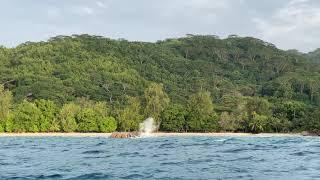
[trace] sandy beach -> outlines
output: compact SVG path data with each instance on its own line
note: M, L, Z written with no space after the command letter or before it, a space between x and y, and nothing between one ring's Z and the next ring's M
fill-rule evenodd
M154 137L185 137L199 136L206 137L204 136L213 137L225 137L223 136L230 137L292 137L301 136L301 134L297 133L296 134L286 133L263 133L259 134L241 133L172 133L159 132L155 133L152 133L147 136ZM111 133L0 133L0 137L106 137L106 138L110 137Z

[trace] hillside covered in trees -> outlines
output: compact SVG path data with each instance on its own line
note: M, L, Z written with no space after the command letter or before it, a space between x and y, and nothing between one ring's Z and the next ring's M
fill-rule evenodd
M307 54L308 58L310 58L313 62L318 63L320 63L320 48L319 48L314 51Z
M45 42L28 42L13 48L0 47L0 107L0 131L11 132L52 132L57 131L70 132L74 131L90 132L134 131L139 128L139 123L149 116L155 118L161 131L188 132L218 132L222 131L241 132L281 132L320 131L320 55L318 51L305 54L294 51L283 51L271 44L255 38L233 36L223 39L209 35L189 35L182 38L159 41L155 43L143 42L130 42L122 39L116 40L97 36L81 35L73 36L57 36Z

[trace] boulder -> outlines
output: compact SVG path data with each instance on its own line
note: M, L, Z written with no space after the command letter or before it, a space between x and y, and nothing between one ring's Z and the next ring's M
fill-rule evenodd
M110 138L132 138L137 137L141 134L138 132L115 132L111 134Z
M303 136L320 136L320 132L314 132L304 131L300 134Z

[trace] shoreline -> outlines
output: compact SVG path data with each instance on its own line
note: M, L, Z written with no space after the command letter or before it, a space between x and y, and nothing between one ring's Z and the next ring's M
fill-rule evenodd
M302 133L262 133L258 134L244 133L231 133L225 132L227 133L174 133L159 132L155 133L152 133L147 135L147 137L200 137L302 137ZM56 132L58 133L0 133L0 138L3 137L106 137L106 138L110 137L112 133L60 133Z
M299 133L262 133L258 134L246 133L230 133L226 132L218 133L167 133L160 132L156 133L152 133L159 137L167 137L171 136L184 137L182 136L189 137L195 136L206 137L204 136L213 137L290 137L303 136Z

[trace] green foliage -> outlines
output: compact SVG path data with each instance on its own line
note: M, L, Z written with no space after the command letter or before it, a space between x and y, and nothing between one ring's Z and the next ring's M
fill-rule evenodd
M316 63L320 63L320 48L319 48L314 51L307 54L307 55L312 61Z
M267 125L268 121L268 117L263 115L258 115L260 114L253 113L252 118L249 123L249 127L251 132L255 133L259 133L264 131Z
M99 132L108 133L114 132L117 128L117 124L116 120L112 117L101 117L103 118L99 118L98 121L99 128Z
M180 103L185 103L191 94L202 87L208 89L212 94L215 90L221 94L214 95L220 98L231 90L238 89L245 95L263 95L284 97L298 100L302 96L308 95L311 101L316 101L317 93L320 87L311 85L320 83L307 83L309 82L319 82L318 66L313 65L307 58L317 59L319 53L316 51L305 56L302 54L283 51L276 48L272 44L250 37L233 37L222 39L215 36L193 35L176 39L170 39L153 43L131 42L86 35L75 35L71 36L60 36L52 38L47 42L31 43L26 43L11 49L1 49L0 81L12 90L15 95L15 100L21 100L29 94L35 99L49 99L61 104L84 96L96 101L107 101L111 105L124 101L125 95L134 97L142 94L144 90L150 82L164 85L171 99ZM303 90L295 88L293 80L294 74L301 78L305 84ZM265 84L271 84L270 88L264 89Z
M127 97L127 102L126 106L122 109L119 110L118 115L118 121L119 127L117 128L121 131L135 131L139 130L139 122L140 124L143 120L143 116L141 114L141 107L139 98L133 97Z
M308 130L315 131L318 127L317 111L320 105L320 69L319 50L306 54L300 53L294 50L286 51L278 49L272 44L250 37L231 36L225 39L210 35L190 35L186 37L161 41L154 43L132 42L87 35L75 35L71 36L57 36L46 42L32 43L25 43L13 48L0 48L0 91L0 130L8 132L49 132L56 131L71 132L75 131L88 132L105 131L100 128L101 122L112 123L101 119L116 117L118 131L137 131L139 122L149 116L155 118L161 129L171 131L211 131L282 132ZM185 109L168 106L169 102L182 105ZM181 127L183 123L183 116L186 123Z
M10 133L14 131L14 126L13 115L10 115L6 120L4 124L5 132L6 132Z
M248 98L246 105L247 114L248 113L252 118L254 114L266 115L270 115L271 113L271 104L265 99L257 97L252 97L254 98Z
M187 120L188 130L191 131L199 132L204 131L212 131L217 128L217 117L213 109L213 105L212 100L210 93L211 92L201 90L198 93L191 95L188 104L188 111ZM210 125L210 127L206 126Z
M189 100L188 105L189 112L191 112L194 114L199 115L199 117L207 117L211 115L213 111L213 104L210 92L201 90L198 93L191 95Z
M286 133L291 131L290 130L292 129L292 122L287 119L282 117L283 118L272 117L268 117L268 121L265 130L265 132L282 132Z
M0 133L1 133L5 132L5 128L3 124L0 124Z
M280 115L281 113L285 115L287 119L288 119L291 121L295 119L305 117L306 113L308 109L307 105L301 102L293 101L285 101L287 102L282 102L278 104L276 104L277 106L275 110L275 114L279 113Z
M109 115L109 110L107 106L106 102L96 102L98 103L94 103L91 107L96 112L98 116L105 117Z
M61 130L64 132L73 132L77 130L78 126L76 120L76 116L79 111L80 111L80 107L77 105L73 103L68 103L70 104L65 104L60 111L58 117L60 124Z
M220 116L219 123L219 128L220 126L221 130L226 131L232 131L230 132L238 130L240 127L240 125L238 121L239 121L238 117L234 114L233 113L223 112Z
M221 97L220 104L221 105L216 108L219 111L231 112L238 113L239 111L243 111L243 108L245 101L244 97L238 92L234 92L232 93L226 94Z
M309 113L310 109L305 103L296 101L282 101L280 102L275 102L275 107L273 111L274 117L287 121L291 125L286 127L290 130L300 131L304 129L305 129L306 123L308 120Z
M13 131L16 132L39 132L40 130L40 122L43 118L41 111L38 109L36 105L25 100L17 106L14 112L13 123L14 124Z
M215 113L213 113L203 121L205 123L202 126L202 131L207 132L217 132L219 129L219 125L218 121L219 119L217 114Z
M160 115L163 110L167 107L170 101L170 100L163 88L163 85L161 84L152 83L149 87L145 90L144 95L146 102L145 113L147 117L151 117L155 119L157 123L160 123Z
M9 91L5 90L3 85L0 84L0 124L5 121L8 117L11 110L12 102L12 93Z
M313 112L308 115L310 116L307 116L306 127L305 129L310 131L314 133L320 133L320 110L319 108L317 109Z
M93 109L89 108L85 108L81 110L80 111L77 115L76 118L78 125L78 131L83 132L97 132L99 131L99 127L97 121L97 120L99 117L98 115Z
M35 104L42 114L42 118L40 121L40 132L48 132L59 131L60 129L59 124L56 118L58 110L54 102L53 101L40 99L35 101Z
M186 113L187 113L185 109L182 105L176 104L174 104L169 106L162 112L161 117L160 131L178 132L182 132L186 130Z

